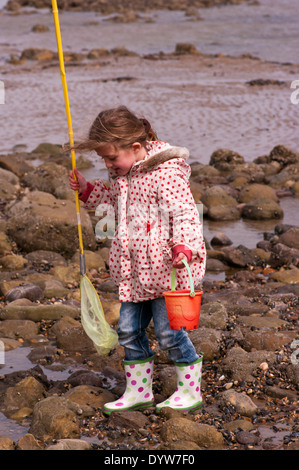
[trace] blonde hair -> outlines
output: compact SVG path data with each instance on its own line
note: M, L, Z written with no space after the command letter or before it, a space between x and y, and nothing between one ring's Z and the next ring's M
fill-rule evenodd
M138 142L145 147L147 141L157 140L157 137L150 124L145 118L138 117L125 106L120 106L118 107L101 111L94 121L89 130L88 137L74 146L74 149L90 151L97 150L102 146L109 144L119 148L129 148L133 143Z

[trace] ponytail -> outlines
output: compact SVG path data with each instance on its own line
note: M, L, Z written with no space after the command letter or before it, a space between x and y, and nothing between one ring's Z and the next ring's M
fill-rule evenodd
M147 135L147 140L150 141L154 141L158 140L158 138L154 130L152 129L150 124L148 120L144 118L140 118L140 120L142 123L145 129L145 131Z

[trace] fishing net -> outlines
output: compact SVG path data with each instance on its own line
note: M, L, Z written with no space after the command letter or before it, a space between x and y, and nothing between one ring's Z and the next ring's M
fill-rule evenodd
M81 277L80 283L81 297L81 319L82 325L86 333L93 342L98 353L102 356L107 356L112 349L118 344L118 337L117 332L110 327L105 318L103 309L98 295L93 285L86 275Z

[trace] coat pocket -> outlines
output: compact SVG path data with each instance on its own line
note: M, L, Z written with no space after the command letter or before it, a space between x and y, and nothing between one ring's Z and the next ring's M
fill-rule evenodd
M166 262L172 262L172 250L170 246L167 242L168 241L164 241L160 243L160 247L163 258Z

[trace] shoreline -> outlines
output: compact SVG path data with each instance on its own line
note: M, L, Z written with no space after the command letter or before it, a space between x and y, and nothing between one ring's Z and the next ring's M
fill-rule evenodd
M97 50L90 51L96 58L88 59L80 54L69 52L66 68L74 132L79 139L87 130L89 125L99 108L110 107L122 103L134 108L135 112L147 116L157 130L160 139L174 142L178 145L189 146L192 161L199 160L206 164L212 152L219 147L228 148L244 155L248 161L267 152L276 145L281 144L296 150L297 145L296 133L298 119L296 105L291 103L291 84L299 74L299 65L267 62L247 56L231 57L220 54L216 56L205 55L188 45L194 53L137 55L123 48L115 49L115 52ZM16 144L26 145L29 151L43 141L58 143L67 142L67 134L58 63L55 59L55 52L32 49L31 54L41 55L39 60L26 59L24 54L14 58L13 63L2 65L0 69L4 83L7 104L2 109L8 111L6 126L6 145L0 152L12 151ZM35 91L27 97L29 106L22 111L22 116L18 111L19 103L30 88ZM28 134L28 122L31 128L27 139L23 137ZM180 109L180 114L176 113L175 108ZM43 101L43 111L40 105Z
M180 1L172 0L152 0L149 2L145 0L130 0L125 3L121 0L111 0L107 6L106 2L99 2L95 0L85 0L77 1L75 5L69 0L65 0L63 5L58 7L63 11L76 11L80 12L85 11L90 11L99 12L103 14L137 12L148 12L158 10L186 10L202 8L208 8L229 5L237 5L249 2L249 0L192 0L190 3L189 0ZM32 7L38 9L50 8L51 2L44 0L19 0L16 2L10 2L3 8L7 10L18 13L23 7Z

